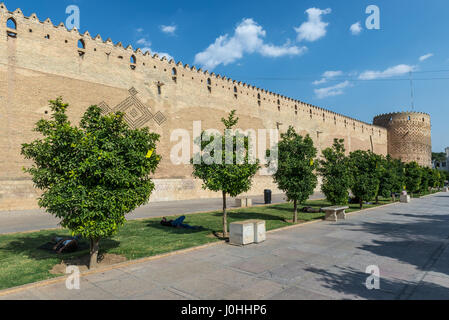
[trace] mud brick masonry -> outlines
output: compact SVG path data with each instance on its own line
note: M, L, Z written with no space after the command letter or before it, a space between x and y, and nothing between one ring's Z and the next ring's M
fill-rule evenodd
M21 169L30 165L20 154L21 144L38 138L33 129L38 119L51 117L47 101L61 95L71 106L67 112L72 123L78 123L85 110L91 105L98 105L104 112L117 111L125 112L127 122L134 128L147 126L162 136L157 150L164 158L155 176L156 189L150 200L160 201L216 197L221 195L203 190L200 181L192 179L190 165L174 165L170 159L170 150L176 143L169 141L173 129L181 128L193 132L193 122L201 120L203 129L223 128L219 120L235 108L240 119L240 129L279 129L283 133L291 124L301 135L310 134L319 152L333 143L334 138L343 138L348 152L359 149L368 150L384 155L388 153L405 161L416 161L423 165L431 165L431 129L430 116L423 113L394 113L376 117L373 125L315 106L187 65L136 50L129 46L102 39L99 35L92 37L88 31L81 35L76 29L68 30L62 23L56 26L48 19L40 21L35 13L26 18L20 9L10 12L2 2L0 6L0 210L19 210L36 208L38 193L29 177ZM262 194L264 189L269 188L278 191L269 176L257 175L249 195ZM13 27L8 29L8 20Z

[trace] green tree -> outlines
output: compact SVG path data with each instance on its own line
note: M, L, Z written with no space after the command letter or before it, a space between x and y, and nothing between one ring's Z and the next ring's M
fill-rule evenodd
M436 153L432 152L432 161L445 162L447 158L446 157L446 153L444 152Z
M433 169L432 168L429 182L429 186L432 188L438 188L439 186L440 175L438 170L437 169Z
M235 110L232 110L227 119L223 118L221 120L225 127L224 134L207 135L203 133L204 140L201 138L201 154L195 154L191 161L193 165L193 176L203 181L203 188L217 192L221 191L223 200L223 236L228 237L226 196L235 197L250 190L253 178L260 168L259 159L251 159L250 155L252 150L249 141L249 137L238 131L234 132L233 128L237 125L239 118L235 117ZM211 156L205 157L205 153ZM195 142L199 145L199 140ZM238 142L243 140L243 144Z
M148 128L131 130L124 120L124 114L120 113L101 116L101 110L96 106L89 107L81 120L79 127L71 125L66 114L68 106L61 98L49 102L52 112L51 120L41 119L34 130L42 134L44 138L22 146L22 153L26 159L35 161L32 167L24 170L30 174L36 187L43 191L39 201L39 206L46 209L51 214L61 219L62 227L69 229L73 235L80 235L90 240L90 268L97 266L97 260L100 240L114 235L125 222L125 215L148 201L155 186L148 175L154 173L160 161L160 157L154 152L159 135L149 132Z
M394 183L393 192L397 193L401 193L402 191L406 190L405 181L405 163L398 159L391 159L391 160L393 164L393 169L395 172L397 178Z
M449 178L449 174L448 173L443 171L439 171L438 174L439 172L439 187L442 188L445 186L445 180L446 182Z
M322 177L322 182L321 189L330 203L334 205L343 205L348 203L349 193L349 189L351 185L351 174L348 159L345 154L344 141L343 139L335 139L332 148L328 148L322 151L323 159L319 161L319 166L318 171Z
M420 166L415 162L410 162L412 163L407 163L405 166L405 184L407 191L411 193L413 196L413 193L418 193L420 190L422 178L422 174Z
M396 162L392 159L390 155L386 157L379 156L380 163L379 172L379 190L376 197L376 202L377 204L380 196L387 198L391 197L393 192L395 192L399 185L400 190L400 177L398 176L398 172L396 166Z
M363 202L371 200L375 198L378 192L380 183L379 179L380 165L379 156L370 151L356 150L349 155L350 166L352 175L352 181L351 190L354 196L356 197L360 204L360 208L363 209Z
M420 188L420 192L426 194L429 192L429 188L431 184L432 174L432 169L428 167L421 167L421 171L422 179Z
M317 166L314 159L316 157L317 151L309 134L304 138L296 133L291 125L286 133L281 135L281 140L278 144L278 159L272 160L277 162L277 170L273 176L275 182L280 190L284 191L287 197L288 201L293 201L294 205L294 212L293 223L298 223L298 203L303 204L313 194L317 184L317 178L314 172Z

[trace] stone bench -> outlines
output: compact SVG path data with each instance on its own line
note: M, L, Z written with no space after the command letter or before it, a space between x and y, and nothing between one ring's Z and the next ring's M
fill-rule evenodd
M252 205L252 199L250 198L244 197L240 197L242 198L238 198L234 201L236 201L236 207L243 208L247 207L251 207Z
M345 211L350 208L347 206L330 206L332 207L321 208L323 209L321 210L325 212L325 220L328 221L332 221L336 222L339 219L345 220L346 218L346 213Z
M232 245L242 246L254 243L260 243L266 240L266 226L265 221L261 220L248 220L244 221L235 222L230 224L230 234L229 243Z

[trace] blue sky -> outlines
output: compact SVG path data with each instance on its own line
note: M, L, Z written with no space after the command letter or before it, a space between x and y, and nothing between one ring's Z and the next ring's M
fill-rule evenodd
M161 1L45 0L41 1L21 0L4 1L10 11L20 7L26 16L35 12L41 21L48 17L56 24L67 19L66 6L74 4L80 8L82 33L87 30L93 35L100 34L104 40L109 37L114 41L168 55L179 61L212 70L216 73L335 111L368 122L377 114L411 109L410 70L414 80L415 110L430 113L432 117L433 150L439 152L449 145L449 43L447 35L449 30L449 1L445 0L354 0L336 1L285 0L271 1L260 0L230 1L203 0L187 1ZM365 11L370 4L380 8L380 30L368 30L364 24L369 15Z

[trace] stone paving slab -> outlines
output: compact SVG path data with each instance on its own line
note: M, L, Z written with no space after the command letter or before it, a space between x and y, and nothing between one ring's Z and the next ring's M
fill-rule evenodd
M191 252L145 262L83 277L81 281L81 291L68 291L63 282L18 292L9 296L0 296L0 299L236 299L244 300L253 299L388 299L449 299L449 198L438 194L421 199L415 199L409 204L395 204L347 216L348 220L337 223L320 222L270 233L266 242L261 244L239 247L221 244ZM380 290L368 290L365 285L368 275L364 272L369 265L377 265L380 270Z

